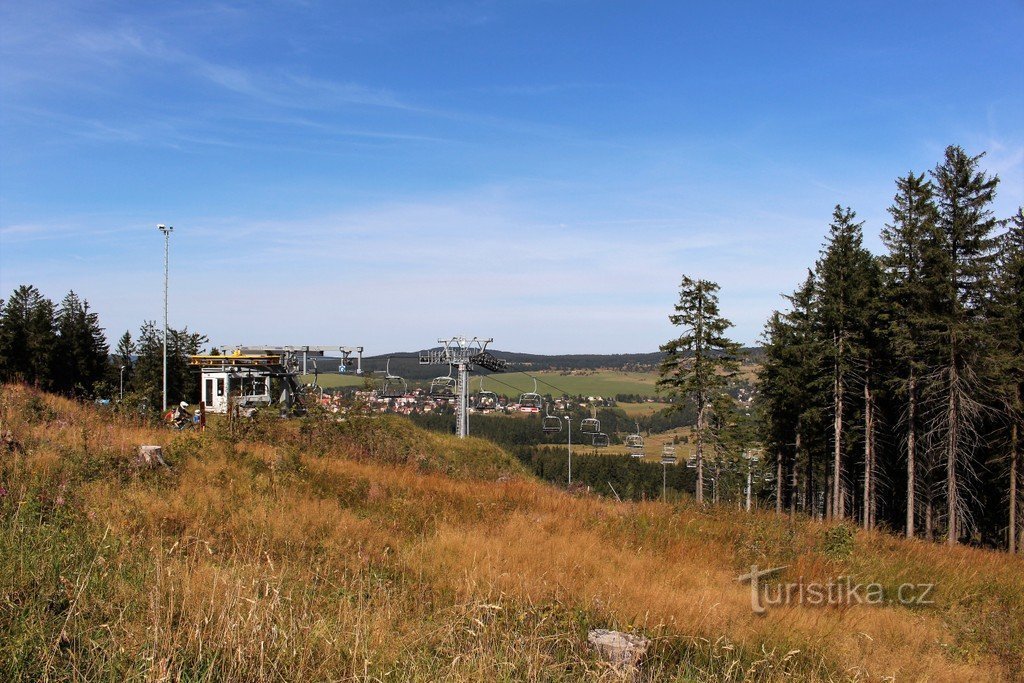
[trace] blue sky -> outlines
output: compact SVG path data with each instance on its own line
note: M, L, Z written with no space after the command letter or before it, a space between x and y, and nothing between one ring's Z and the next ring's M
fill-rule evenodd
M58 2L7 0L0 8L0 297L29 282L57 300L70 288L89 299L112 338L162 314L162 241L155 224L172 224L170 321L206 332L216 343L361 344L371 353L424 348L442 335L493 335L496 347L531 352L635 352L652 350L674 334L667 320L682 273L715 280L738 341L755 342L766 318L815 260L834 204L851 205L865 221L868 245L875 249L897 175L933 168L948 143L988 154L982 165L1002 178L997 210L1008 217L1024 199L1024 5L1020 1L804 3L571 2Z

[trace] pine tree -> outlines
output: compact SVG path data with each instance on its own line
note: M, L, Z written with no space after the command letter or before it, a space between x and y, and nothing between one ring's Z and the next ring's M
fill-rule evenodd
M136 343L137 358L133 368L132 391L142 395L151 409L160 409L162 397L163 347L163 330L157 327L155 321L145 321L140 327Z
M23 285L16 288L4 306L0 320L0 381L22 380L48 389L52 383L51 362L56 336L54 326L54 307L52 302L44 297L35 286Z
M844 463L844 421L846 408L845 397L856 359L863 356L867 313L872 305L871 274L874 267L874 257L863 247L862 223L855 222L856 214L851 210L837 205L834 210L829 235L815 270L819 278L818 299L818 317L824 342L828 345L832 371L833 459L831 477L831 516L838 519L844 518L849 490Z
M750 418L741 412L737 403L728 393L721 393L713 399L708 415L708 433L717 484L717 497L715 503L720 502L725 492L743 490L746 484L745 475L749 450L756 440L755 426Z
M935 309L929 313L924 336L929 374L925 379L930 407L927 436L931 446L942 450L945 462L946 526L947 543L955 544L966 524L968 484L973 473L980 405L977 396L982 392L979 376L986 353L992 347L991 328L985 316L988 295L991 290L996 243L993 233L998 224L991 210L999 178L988 176L977 167L982 155L970 157L958 145L946 148L944 160L931 173L935 184L938 210L935 238L929 241L926 253L926 281L935 296Z
M199 333L189 332L187 327L180 330L169 329L167 349L167 386L169 403L176 403L180 400L197 403L199 395L199 381L190 363L190 356L198 354L209 338ZM146 321L140 328L136 344L137 357L133 367L132 390L145 396L151 407L162 405L163 377L163 330L153 321Z
M862 272L865 306L862 312L860 337L861 345L859 362L862 375L863 397L863 455L862 524L865 529L873 528L876 520L878 495L877 396L880 370L887 359L881 332L884 315L881 297L881 272L879 260L869 255Z
M91 393L95 384L102 379L106 371L109 350L96 313L89 310L88 302L81 299L71 290L63 299L57 311L55 322L57 337L53 348L52 367L55 390L78 395Z
M135 345L130 332L126 330L118 341L110 367L112 383L115 379L119 385L123 384L125 390L130 391L134 366Z
M907 479L905 535L910 539L915 535L916 511L918 432L918 382L924 369L920 349L924 317L929 309L931 293L925 281L925 253L927 241L934 239L937 220L933 186L923 175L911 172L896 181L897 189L893 205L888 208L893 222L886 225L880 236L888 251L883 258L885 291L888 320L887 332L897 374L891 381L896 393L904 399L906 407L902 417L905 428L905 446Z
M683 334L660 347L666 356L661 364L658 386L667 389L668 397L691 402L697 410L696 439L697 483L696 491L698 503L703 501L704 444L706 439L708 410L716 396L723 392L729 377L738 370L739 345L724 335L732 323L720 315L717 294L719 288L716 283L700 279L694 280L684 275L681 282L679 300L669 318L673 325L684 327Z
M790 510L794 509L798 491L799 471L802 459L804 475L803 490L804 506L809 512L814 500L814 458L809 436L816 432L820 418L820 395L824 378L821 373L822 347L816 329L815 313L816 279L810 270L804 284L787 298L791 309L785 313L774 312L764 331L764 356L759 374L759 397L763 418L762 438L769 454L775 462L776 510L781 512L788 493Z
M1019 506L1020 444L1024 406L1021 399L1024 394L1024 209L1020 208L1009 222L1009 230L1002 236L993 300L994 316L997 327L998 352L994 354L1001 406L1004 418L1009 426L1009 437L1004 440L1006 453L1005 461L1008 477L1007 490L1008 516L1008 549L1011 554L1018 551L1020 527Z
M790 352L794 345L793 330L782 313L774 311L766 324L762 339L763 358L759 368L758 379L760 406L762 412L761 429L761 438L776 468L776 490L775 499L776 513L781 513L783 502L783 475L790 436L796 430L797 418L800 408L796 393L795 368Z

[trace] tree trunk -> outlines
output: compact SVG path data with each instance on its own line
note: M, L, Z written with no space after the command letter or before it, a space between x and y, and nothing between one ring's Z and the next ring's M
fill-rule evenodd
M798 488L798 463L801 447L801 435L799 429L799 420L798 422L798 430L796 435L794 456L791 468L790 479L790 487L789 512L790 516L794 516L796 509L796 503Z
M783 450L780 448L777 454L776 475L776 513L781 515L782 507L782 496L783 490L782 486L783 466Z
M703 445L705 414L705 403L702 399L698 407L697 422L696 445L697 476L696 493L696 498L698 503L703 503L703 497L704 480L703 475Z
M715 462L715 478L713 484L713 504L718 506L719 500L719 488L721 479L720 470L721 472L721 467L719 462Z
M813 458L812 449L809 449L806 456L807 460L806 465L804 487L805 492L804 501L804 509L805 513L810 511L813 516L817 516L817 509L814 503L813 470Z
M833 493L833 487L832 483L833 477L830 471L826 476L825 501L825 518L831 521L834 510Z
M872 525L871 515L872 499L872 472L873 468L872 439L872 411L870 381L866 379L864 385L864 397L865 403L864 426L865 430L864 439L864 467L863 506L862 523L865 530L870 529Z
M870 528L875 528L877 524L878 497L877 492L878 487L876 435L874 428L874 421L875 419L873 411L872 416L871 449L872 469L872 480L870 496Z
M844 388L842 375L837 360L835 369L834 396L834 455L832 485L833 519L843 520L845 512L845 503L842 484L842 431L843 409L843 394Z
M906 521L906 538L913 538L915 533L915 511L916 465L915 453L916 445L916 381L913 371L911 371L908 387L908 422L907 445L907 498Z
M934 541L934 507L932 495L928 495L926 499L925 510L925 536L928 541Z
M957 496L957 476L956 463L959 446L959 427L958 374L954 357L950 366L949 395L947 405L947 422L948 428L946 450L947 535L947 545L954 545L958 542L957 526L958 520L957 509L958 505Z
M1011 426L1010 461L1009 506L1008 550L1010 554L1015 554L1017 550L1017 482L1018 460L1018 426L1016 422Z

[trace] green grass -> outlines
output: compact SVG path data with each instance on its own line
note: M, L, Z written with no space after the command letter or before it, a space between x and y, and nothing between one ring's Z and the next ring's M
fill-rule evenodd
M654 373L640 373L612 371L599 371L586 374L564 374L555 370L530 373L538 378L537 391L542 394L560 395L564 393L575 395L613 397L617 394L635 394L653 397L657 395L655 384L657 377ZM485 389L510 395L534 390L534 382L532 378L522 373L509 373L484 379ZM474 390L479 385L474 382Z
M621 402L616 405L621 409L631 418L646 417L654 414L666 408L668 404L660 402L652 403L642 403Z
M657 396L655 384L657 377L656 373L601 371L570 375L555 371L541 371L529 373L538 378L537 391L542 394L560 395L564 392L573 395L613 397L617 394L634 394L653 397ZM534 380L522 373L514 372L484 378L484 389L511 396L534 390ZM326 388L359 387L364 384L366 378L353 375L323 374L318 377L318 384ZM479 379L473 378L471 387L473 391L479 390ZM313 382L313 375L305 375L300 378L303 383ZM410 382L410 386L416 386L417 382ZM418 384L426 385L425 381Z
M320 374L316 379L318 385L325 388L329 389L345 387L362 387L370 376L366 375L362 376L352 375L341 375L340 374ZM299 377L299 383L308 384L313 382L315 376L311 375L303 375Z

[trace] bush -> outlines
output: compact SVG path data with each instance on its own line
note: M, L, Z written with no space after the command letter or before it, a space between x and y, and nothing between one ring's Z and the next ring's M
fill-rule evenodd
M842 524L825 529L823 534L822 545L822 550L825 555L834 559L842 559L850 556L854 549L855 543L856 529L848 525Z

